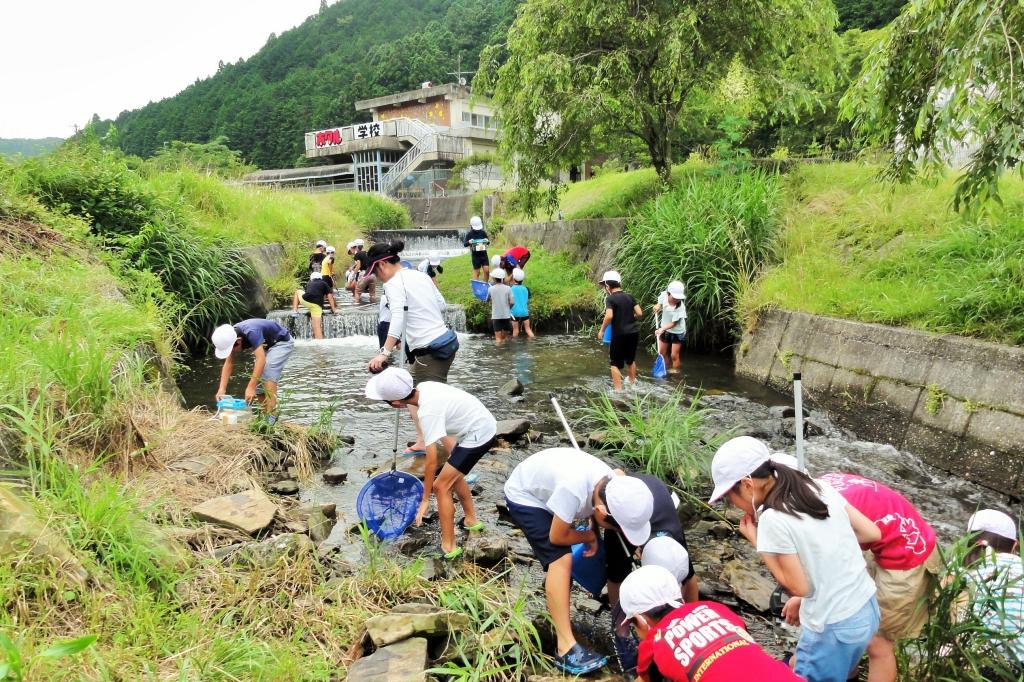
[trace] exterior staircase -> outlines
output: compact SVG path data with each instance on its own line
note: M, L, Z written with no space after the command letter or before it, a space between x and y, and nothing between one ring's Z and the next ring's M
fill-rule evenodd
M402 157L383 175L380 190L382 194L391 195L410 171L416 170L422 163L441 159L457 161L464 156L464 142L462 138L446 135L415 119L401 118L396 120L396 136L402 139L415 142Z

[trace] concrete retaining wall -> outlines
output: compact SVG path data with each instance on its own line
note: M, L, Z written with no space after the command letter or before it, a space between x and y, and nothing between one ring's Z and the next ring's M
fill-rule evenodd
M279 275L285 261L285 250L282 244L267 244L257 246L245 247L241 249L243 256L250 264L256 272L257 278L243 282L243 293L249 304L248 314L255 317L263 317L274 305L273 299L264 282Z
M831 413L835 420L864 438L888 443L919 454L935 466L1016 497L1024 496L1024 349L972 340L967 338L843 320L781 310L763 311L753 328L745 333L736 360L737 373L790 393L793 372L801 371L805 396Z
M616 218L612 219L586 219L507 225L504 232L508 239L521 244L533 242L552 252L565 251L587 262L592 276L598 276L605 270L610 269L613 263L615 247L626 226L627 218Z
M398 199L399 203L407 208L414 226L420 227L468 229L470 216L469 211L471 195L440 197L428 199Z

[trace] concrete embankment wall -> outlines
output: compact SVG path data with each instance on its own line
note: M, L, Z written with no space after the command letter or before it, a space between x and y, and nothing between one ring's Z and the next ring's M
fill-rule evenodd
M245 247L241 249L243 256L253 268L257 276L255 279L247 280L243 283L243 293L249 304L249 315L261 317L274 307L274 301L264 282L279 275L284 264L286 255L282 244L265 244L257 246Z
M615 247L626 226L627 218L615 218L613 219L584 219L507 225L504 231L505 237L518 244L535 243L552 252L564 251L586 262L593 277L612 267Z
M801 371L805 397L829 411L835 420L862 438L884 442L915 453L940 468L1017 497L1024 496L1024 349L982 342L951 335L943 335L780 310L763 311L753 327L745 333L736 358L737 373L788 392L792 389L792 372Z
M470 217L469 213L471 196L438 197L429 199L398 199L399 203L407 208L413 225L417 227L468 229Z

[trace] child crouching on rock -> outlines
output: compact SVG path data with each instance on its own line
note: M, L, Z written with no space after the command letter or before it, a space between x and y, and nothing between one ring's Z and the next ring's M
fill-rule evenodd
M774 659L760 647L746 630L743 621L724 605L708 601L683 603L677 575L659 565L645 565L632 573L622 584L620 596L627 623L631 622L640 639L638 673L647 682L666 680L673 682L733 682L743 680L754 682L797 682L801 680L785 664Z
M724 499L746 513L740 524L740 533L754 545L776 580L794 598L788 601L782 612L788 623L801 625L794 672L811 682L845 682L877 630L880 618L875 586L868 574L859 544L872 545L883 537L877 526L843 499L835 490L790 467L773 462L766 444L747 436L732 439L719 447L710 467L715 488L708 504Z
M582 647L573 636L570 619L570 585L572 566L572 544L586 543L585 556L594 556L598 549L599 536L594 524L604 525L610 515L628 540L636 546L644 544L650 535L650 518L654 504L650 491L641 481L623 475L592 455L572 448L552 448L533 454L514 469L504 487L506 502L512 521L521 529L545 572L545 591L548 610L556 631L556 666L570 674L582 675L604 667L608 658Z
M439 382L425 381L414 387L413 377L407 370L391 367L371 378L366 387L365 395L372 400L381 400L396 408L415 407L419 429L426 445L423 495L414 523L420 526L428 508L431 494L436 494L439 523L441 530L441 552L444 559L455 559L464 551L455 544L455 531L453 491L458 498L465 514L459 525L467 531L482 531L485 525L478 520L470 489L464 478L495 442L496 420L477 398L459 389ZM442 442L450 457L437 476L438 442Z

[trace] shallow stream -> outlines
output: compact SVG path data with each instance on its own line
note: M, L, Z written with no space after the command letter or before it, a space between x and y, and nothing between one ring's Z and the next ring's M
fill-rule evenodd
M607 347L592 339L562 335L519 338L497 347L489 336L460 333L461 347L449 378L451 383L479 397L498 419L527 418L540 437L485 457L476 468L480 478L476 497L480 518L509 539L514 559L530 552L508 523L499 522L496 508L503 500L501 487L511 468L534 451L562 444L562 429L549 403L549 392L556 392L571 421L595 394L611 389L607 366ZM311 424L326 406L334 404L333 425L339 433L354 437L355 445L338 450L324 467L337 466L349 472L346 484L324 485L319 474L299 491L302 501L337 504L337 523L327 543L338 545L346 559L357 564L363 547L351 530L358 521L354 509L358 491L376 468L390 464L395 410L364 399L363 389L369 376L364 365L378 347L374 336L352 336L321 341L299 339L281 380L283 420ZM811 411L812 433L806 440L808 466L812 475L835 471L852 472L876 479L900 491L918 507L945 543L954 539L962 530L970 514L981 505L1011 510L1013 505L1005 497L926 465L917 457L887 445L862 441L832 424L827 415ZM773 449L795 453L791 420L788 432L780 407L791 404L790 398L760 385L735 376L728 356L684 355L684 373L659 382L651 378L652 357L645 348L638 359L641 382L638 391L666 397L674 388L702 389L704 405L711 409L706 420L708 433L750 434L770 442ZM722 577L724 565L738 560L748 572L768 576L752 549L735 533L702 531L715 517L704 509L704 521L688 530L690 551L706 594L742 610L757 640L776 654L793 646L791 635L775 620L756 613L735 598L734 591ZM178 381L188 406L212 406L221 364L211 356L195 360ZM436 522L411 530L398 542L398 550L407 554L429 553L438 543ZM606 628L607 608L600 618L584 619L583 638L595 641ZM503 397L497 389L514 377L526 386L522 398ZM240 396L252 359L238 368L229 390ZM415 436L406 411L400 411L400 447Z

